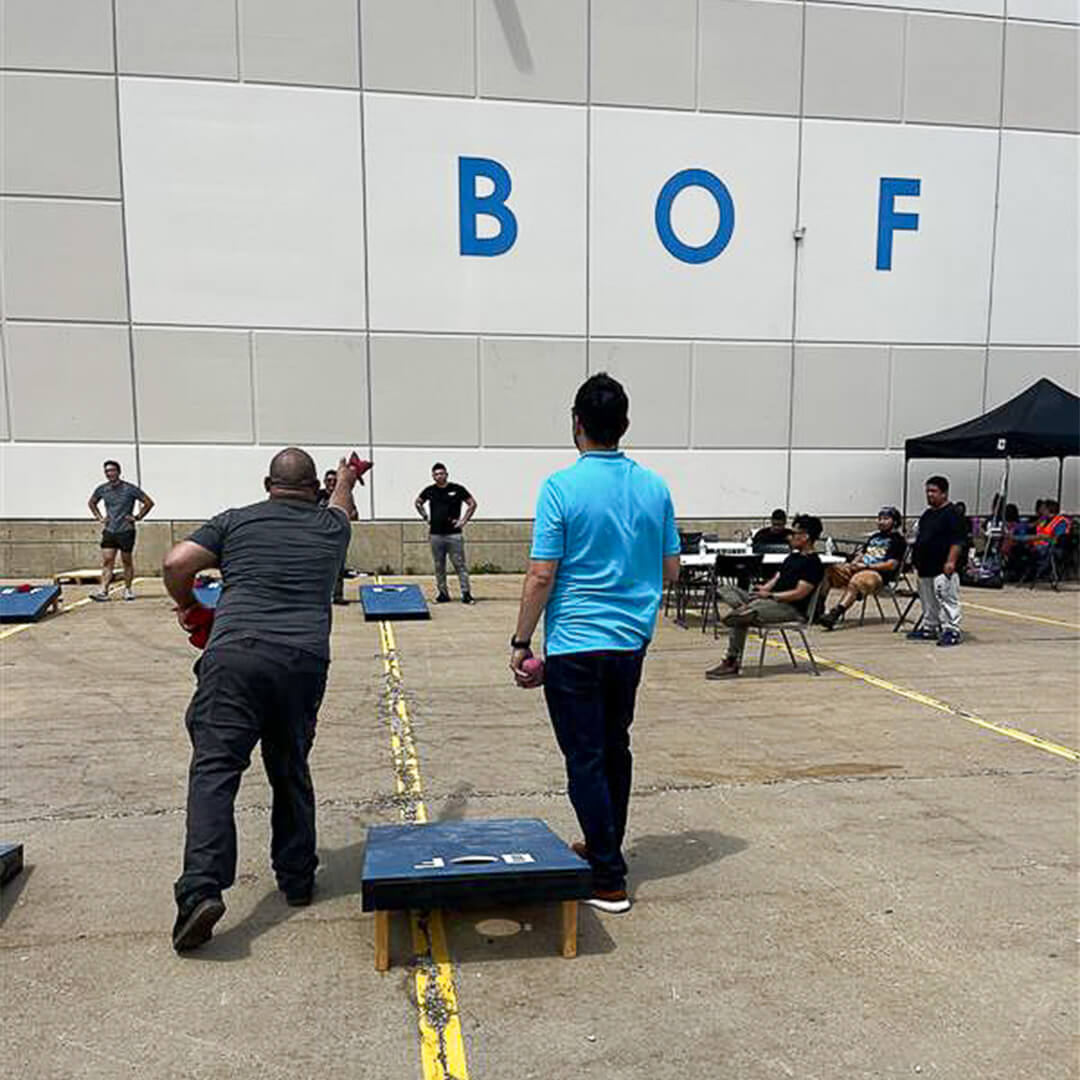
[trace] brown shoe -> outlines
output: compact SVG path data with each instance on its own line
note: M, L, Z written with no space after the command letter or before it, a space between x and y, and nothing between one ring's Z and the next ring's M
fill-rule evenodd
M594 889L592 896L584 901L584 903L598 910L612 914L620 914L628 912L631 907L631 903L625 890L610 890Z
M580 858L586 861L589 861L587 845L582 841L575 841L570 844L571 850Z
M732 658L725 658L719 665L705 672L705 678L708 680L714 680L721 679L738 675L741 667L739 661Z

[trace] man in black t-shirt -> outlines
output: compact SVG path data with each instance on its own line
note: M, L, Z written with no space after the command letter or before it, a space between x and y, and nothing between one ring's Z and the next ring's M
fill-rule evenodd
M828 587L839 587L844 589L840 602L821 618L820 623L830 632L846 612L859 599L874 595L894 580L902 565L907 545L899 530L902 518L898 508L888 506L880 509L877 516L878 530L869 537L861 550L846 563L828 567L826 573Z
M448 554L458 576L462 603L473 604L466 562L462 530L476 511L477 502L463 485L449 482L447 467L439 461L432 468L433 483L421 491L414 504L420 516L430 523L430 541L437 588L436 603L444 603L450 600L446 578L446 559Z
M949 481L943 476L932 476L926 481L925 488L928 509L920 516L911 559L918 574L918 588L922 609L921 624L906 636L912 640L936 640L939 646L953 646L961 643L961 610L959 596L959 568L966 535L965 524L955 506L949 502Z
M736 676L740 670L749 627L787 622L807 617L811 596L824 577L824 568L813 548L822 531L822 523L817 516L799 515L794 518L790 542L793 551L782 563L779 571L767 582L749 591L735 586L723 586L718 591L718 598L733 609L722 621L730 628L727 655L720 665L706 671L705 678L712 680Z
M752 536L751 545L754 552L766 552L776 549L782 550L788 547L792 531L787 525L787 519L786 512L781 508L777 508L772 512L769 525L757 530Z
M342 458L328 505L317 505L318 481L313 460L302 450L290 447L274 456L264 483L269 499L217 515L172 549L164 561L164 584L177 605L179 625L196 636L212 624L204 652L194 667L198 683L185 718L193 749L189 776L183 872L174 887L178 912L173 931L173 947L180 953L205 943L225 909L221 893L234 881L237 853L233 807L242 774L258 741L272 791L271 858L278 885L292 907L311 903L316 865L315 797L307 763L329 666L330 601L350 538L349 518L356 474ZM223 578L220 599L212 617L197 601L192 590L197 573L217 565Z

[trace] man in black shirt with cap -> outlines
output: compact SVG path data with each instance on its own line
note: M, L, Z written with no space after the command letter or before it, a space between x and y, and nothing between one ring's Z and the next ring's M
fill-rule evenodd
M173 931L173 947L180 953L206 943L225 909L221 893L234 882L237 853L233 808L240 780L258 741L272 791L271 858L278 885L292 907L311 903L316 865L315 798L307 762L327 676L332 593L349 544L352 489L358 474L342 458L327 506L318 506L319 485L314 463L305 451L290 447L275 455L264 483L268 499L217 515L172 549L164 562L164 584L177 605L179 623L205 651L194 667L198 682L185 719L193 749L189 778L183 871L174 888L178 914ZM223 581L219 604L212 615L194 598L193 583L198 572L218 565Z

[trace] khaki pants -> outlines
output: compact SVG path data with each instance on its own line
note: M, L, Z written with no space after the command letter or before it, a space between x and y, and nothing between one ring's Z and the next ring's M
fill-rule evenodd
M718 599L732 608L742 608L745 604L745 610L732 611L721 620L730 630L728 647L726 658L741 662L749 627L789 622L801 618L799 611L792 605L767 598L755 598L746 590L733 586L723 586L717 590Z
M851 588L860 598L866 598L879 592L885 583L878 572L868 568L861 568L853 564L839 564L826 568L827 581L830 588Z

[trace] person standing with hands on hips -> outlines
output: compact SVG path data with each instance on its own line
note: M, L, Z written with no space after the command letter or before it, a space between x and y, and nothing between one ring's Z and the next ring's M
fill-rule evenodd
M566 761L569 796L585 838L572 847L593 869L593 895L586 903L615 915L631 908L626 889L627 865L622 853L631 784L630 728L645 654L654 631L664 583L678 579L680 544L670 492L661 477L626 457L617 445L629 426L627 394L616 380L603 373L590 377L577 391L572 412L573 438L580 455L576 463L547 477L539 493L529 564L511 645L510 666L518 685L527 689L542 684L556 739ZM532 664L532 636L543 612L545 665Z
M918 575L918 590L922 608L922 624L907 634L909 640L936 640L940 647L954 646L961 643L961 614L958 567L966 536L965 524L955 506L949 502L949 482L944 476L936 475L926 479L925 490L928 508L920 517L912 553L912 561Z
M433 483L421 491L414 504L420 516L429 523L430 542L437 588L436 603L450 602L446 578L446 559L448 554L458 576L462 603L473 604L466 564L463 529L475 512L478 503L463 485L448 482L448 470L442 462L436 462L432 469ZM429 507L429 512L424 509L425 502Z
M109 600L109 589L113 579L116 553L120 551L125 583L124 600L135 601L133 553L136 537L136 523L142 520L153 508L155 502L138 487L121 479L121 466L116 460L106 460L103 465L106 482L95 488L87 502L91 513L104 526L100 546L102 550L102 581L100 590L90 594L92 600L101 602ZM104 502L105 512L104 517L97 506ZM137 501L140 505L139 514L133 513Z

